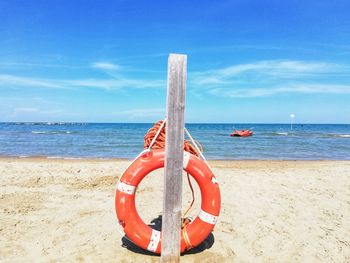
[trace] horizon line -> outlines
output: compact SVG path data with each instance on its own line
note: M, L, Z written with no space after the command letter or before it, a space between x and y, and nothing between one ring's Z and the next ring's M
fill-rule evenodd
M154 122L90 122L70 121L0 121L0 124L8 123L15 124L53 124L51 125L60 124L150 124L155 123L158 121ZM263 124L285 124L290 126L291 122L234 122L236 123L230 122L185 122L185 124L232 124L230 125L239 124L258 124L256 125ZM321 123L308 122L304 123L293 123L293 125L350 125L350 123Z

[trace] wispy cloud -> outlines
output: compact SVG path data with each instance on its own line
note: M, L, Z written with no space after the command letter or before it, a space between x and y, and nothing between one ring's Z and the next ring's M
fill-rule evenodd
M134 77L128 77L123 74L125 68L113 63L105 61L98 61L89 65L88 69L99 70L107 74L107 77L103 78L94 78L72 79L59 79L51 78L29 77L17 75L5 74L0 74L0 87L2 86L7 88L15 86L34 87L40 88L61 89L69 89L94 88L108 90L134 89L147 88L151 89L156 88L166 87L165 80L155 78L151 79L147 79ZM37 65L39 64L21 63L18 65Z
M35 78L18 76L14 75L4 74L0 74L0 86L7 86L11 85L16 86L31 86L43 88L53 88L57 89L64 88L68 88L63 85L62 81L46 79Z
M164 118L165 114L165 109L163 108L145 108L141 109L134 109L122 111L120 111L114 114L114 115L119 116L126 117L130 119L160 119Z
M193 77L189 77L191 86L198 90L200 90L216 96L233 97L255 97L268 96L285 93L301 93L305 94L318 93L349 93L350 85L342 85L336 80L343 79L347 79L350 72L349 67L347 66L323 62L312 62L289 60L271 60L269 61L259 61L254 63L240 64L218 69L214 69L201 72L194 72Z
M38 97L14 97L0 96L0 121L14 121L12 120L20 121L25 120L28 116L31 120L35 120L42 121L49 119L54 119L61 116L63 114L65 114L65 108L62 104L55 101L51 101Z
M21 107L19 108L14 108L14 112L19 113L31 113L37 112L41 111L37 108L25 107Z
M128 89L132 88L136 89L145 88L158 88L165 87L165 81L161 80L136 79L127 78L123 78L113 79L92 79L70 80L65 80L64 83L67 86L75 87L79 88L88 87L93 88L97 88L109 90Z
M320 62L310 62L286 60L274 60L270 61L259 61L254 63L240 64L223 68L194 73L193 82L200 84L226 83L229 80L246 76L257 78L267 77L290 78L299 78L308 75L313 75L328 72L335 72L340 66L335 64Z
M346 65L335 64L326 62L315 62L292 60L268 60L251 63L232 65L224 68L210 69L199 72L188 72L188 89L191 94L210 95L229 97L259 97L287 93L310 94L320 93L341 94L348 94L350 84L350 67ZM123 68L117 65L106 62L97 62L91 65L95 69L100 69L106 72L112 72L111 76L104 78L60 79L56 79L28 77L6 74L0 74L0 87L31 87L53 89L76 89L91 88L107 90L152 89L166 88L166 79L159 79L158 75L151 79L122 76ZM136 111L128 114L141 114Z
M214 88L210 89L209 93L213 95L226 97L237 98L259 97L276 95L279 94L320 94L324 93L329 94L350 94L350 85L344 85L322 84L303 84L297 85L290 85L265 88L250 88L242 89L240 88L236 89Z
M110 70L114 71L122 69L121 68L121 66L108 62L93 62L91 66L96 69L106 70Z
M22 118L30 117L31 120L42 121L47 121L45 120L60 118L66 112L61 108L49 108L29 107L13 107L11 111L11 108L6 110L8 111L5 117L5 121L7 117L10 120L23 121L24 119Z
M58 68L77 69L87 68L89 67L77 65L59 64L53 64L37 63L19 62L0 62L0 67L8 68L11 67L18 69L19 68Z
M166 86L165 80L156 79L154 80L146 79L135 79L124 77L105 79L90 78L73 80L69 79L46 79L29 77L15 76L17 75L0 74L0 86L8 87L13 86L37 87L41 88L62 89L92 88L108 90L128 89L133 88L137 89L142 88L161 88Z

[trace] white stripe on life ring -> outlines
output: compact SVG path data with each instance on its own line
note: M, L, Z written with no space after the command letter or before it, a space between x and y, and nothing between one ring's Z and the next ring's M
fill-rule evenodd
M219 183L217 179L213 176L211 180L212 183L217 184Z
M136 187L132 185L127 184L121 181L119 181L117 188L120 191L127 194L132 195L135 193Z
M202 210L201 210L198 216L201 220L207 223L215 225L216 222L218 217L208 213Z
M186 151L184 151L183 160L183 168L186 169L188 165L190 158L190 153Z
M161 232L156 230L152 229L152 232L149 244L148 245L147 250L154 252L156 251L158 245L160 240Z

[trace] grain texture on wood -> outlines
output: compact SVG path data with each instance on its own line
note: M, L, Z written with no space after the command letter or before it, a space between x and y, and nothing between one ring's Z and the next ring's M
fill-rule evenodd
M162 228L162 237L161 262L179 262L180 260L181 215L182 193L183 152L184 130L184 119L185 99L187 71L187 55L170 54L168 61L167 113L166 134L165 157L165 167L164 186L163 205Z

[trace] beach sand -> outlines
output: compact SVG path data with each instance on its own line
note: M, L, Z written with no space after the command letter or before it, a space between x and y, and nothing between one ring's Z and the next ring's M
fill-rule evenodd
M222 198L222 211L213 233L201 247L201 252L195 251L180 258L184 262L350 262L350 161L211 161L211 165L220 183ZM114 207L114 192L116 182L130 161L124 160L70 160L35 158L0 158L1 193L0 198L0 262L159 262L159 257L146 254L131 245L119 234ZM142 182L137 192L137 206L143 219L148 223L160 215L162 206L162 172L154 172ZM188 185L184 179L184 209L191 200ZM197 188L196 204L191 213L193 217L198 212L200 199Z

